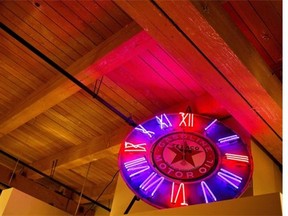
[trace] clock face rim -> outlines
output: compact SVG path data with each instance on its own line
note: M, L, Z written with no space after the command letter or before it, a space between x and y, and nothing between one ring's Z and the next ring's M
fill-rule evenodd
M178 206L164 206L160 204L156 203L152 200L146 197L146 195L142 193L137 190L137 187L133 186L130 181L126 179L126 175L122 171L122 169L125 169L123 164L121 160L121 154L123 154L123 143L125 143L131 135L135 132L135 127L126 137L122 144L121 145L118 158L118 162L120 169L120 173L122 177L122 178L126 183L126 184L134 194L148 204L153 206L157 208L163 208L180 207ZM245 143L240 135L238 139L242 141L241 142L245 147L246 152L247 150L247 158L249 158L249 162L247 166L249 171L248 170L248 175L245 176L246 180L245 184L237 194L230 198L220 199L222 200L216 200L219 201L229 199L233 199L238 197L242 195L247 189L249 186L251 182L254 168L253 160L250 143L246 141ZM215 177L215 173L220 170L221 163L220 162L222 156L223 158L223 155L219 154L219 158L220 158L214 171L204 178L209 179L213 174ZM239 135L239 133L236 133L234 129L233 130L231 126L227 126L224 122L218 121L217 123L233 132L233 134L235 134ZM149 162L152 164L150 164L152 172L156 172L157 174L161 173L153 166L153 161L150 156ZM207 119L212 121L214 119L208 116L196 114L191 114L193 115L207 120ZM155 120L156 115L154 118L151 118L138 125L144 125L153 120ZM203 179L198 179L200 180L193 181L189 183L188 181L188 184L193 184L197 182L202 185ZM178 115L182 113L183 114L182 112L178 113L169 113L167 114L163 113L163 114L168 116L172 115ZM201 204L205 202L198 202L200 203L194 203L188 205ZM158 141L161 137L156 137ZM204 136L206 140L207 139L211 139L209 138ZM153 146L155 142L155 139L152 143ZM217 147L216 150L218 152L220 151ZM179 190L180 186L178 189L178 193L180 191ZM165 175L165 178L170 179L166 177ZM214 141L211 142L214 143Z

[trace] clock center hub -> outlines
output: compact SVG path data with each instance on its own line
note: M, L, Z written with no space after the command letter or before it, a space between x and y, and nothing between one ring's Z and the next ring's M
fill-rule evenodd
M170 178L176 180L187 181L203 179L204 178L213 172L217 164L218 159L216 155L216 151L212 143L199 134L190 132L174 132L176 133L171 133L161 138L156 142L152 151L152 159L154 162L156 170L157 169L163 174Z

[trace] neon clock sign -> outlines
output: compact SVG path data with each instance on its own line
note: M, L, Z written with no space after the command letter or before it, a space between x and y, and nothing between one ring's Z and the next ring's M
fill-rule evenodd
M124 180L130 189L141 199L149 204L159 208L168 208L220 201L239 197L246 189L251 179L253 167L252 158L249 146L243 142L240 136L231 129L216 119L212 119L207 117L189 113L179 112L181 113L163 114L159 115L141 124L134 128L121 145L119 155L119 160L120 172Z

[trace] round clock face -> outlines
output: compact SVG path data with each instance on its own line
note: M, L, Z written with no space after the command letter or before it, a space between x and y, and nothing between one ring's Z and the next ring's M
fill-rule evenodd
M245 144L239 135L216 119L214 119L190 113L162 114L136 126L121 145L119 155L119 159L120 173L130 189L140 198L149 204L159 208L167 208L219 201L239 197L246 189L250 181L252 174L252 159L249 146Z

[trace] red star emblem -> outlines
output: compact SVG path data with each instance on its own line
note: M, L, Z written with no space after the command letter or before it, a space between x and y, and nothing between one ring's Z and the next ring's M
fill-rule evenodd
M192 149L187 149L184 147L188 146L186 142L184 142L183 149L181 150L175 147L170 147L168 148L176 154L174 158L171 163L172 164L176 163L177 162L182 160L187 162L193 166L194 168L195 166L193 159L193 156L202 152L203 151Z

